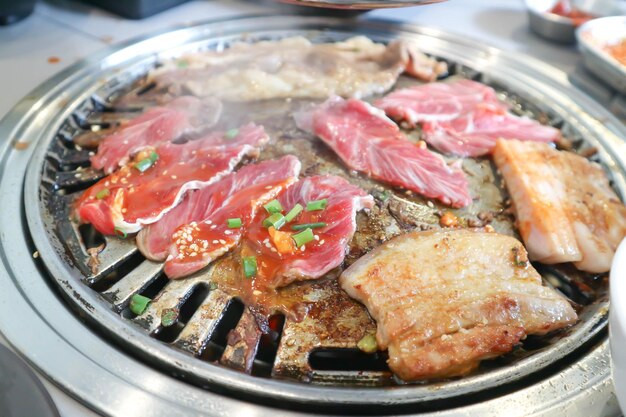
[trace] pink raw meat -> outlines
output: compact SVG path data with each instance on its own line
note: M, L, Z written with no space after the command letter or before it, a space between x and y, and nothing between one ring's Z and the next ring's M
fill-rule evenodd
M181 204L168 213L159 221L141 230L137 237L137 243L140 250L147 258L158 261L165 261L173 241L172 236L179 227L193 222L202 223L210 220L209 229L215 235L208 241L211 246L218 246L210 242L224 238L225 224L219 224L223 214L227 214L229 218L238 217L237 208L243 204L252 208L251 202L255 201L254 208L264 204L284 188L297 180L301 165L298 159L294 156L286 156L280 159L262 162L245 166L238 171L229 174L220 180L200 190L190 192ZM242 228L230 230L229 237L229 242L239 238L240 233L253 216L242 218ZM201 225L197 228L205 227Z
M385 116L383 112L362 101L354 99L345 100L337 96L310 110L304 110L295 115L296 122L301 129L314 133L333 149L350 168L366 173L374 178L411 190L430 198L436 198L444 203L457 207L468 206L471 202L467 179L461 170L447 165L442 157L426 149L425 144L415 144L407 140L394 122Z
M502 110L483 106L472 112L467 113L451 121L439 122L424 122L422 127L424 140L439 151L465 157L470 156L474 157L488 154L492 152L498 139L518 139L523 141L552 142L559 139L560 131L552 127L543 125L536 121L525 117L519 117Z
M95 155L91 157L91 163L94 168L103 170L108 175L127 163L132 155L147 147L174 140L185 134L212 126L217 120L221 111L221 104L214 100L208 100L202 101L192 96L186 96L175 99L163 106L152 108L120 127L113 133L102 140Z
M467 112L472 110L478 105L487 105L501 109L506 110L507 106L498 100L495 91L490 87L475 81L467 80L460 80L449 82L435 82L398 90L375 102L376 107L383 109L388 116L396 120L404 120L414 126L421 122L430 121L447 121L452 120Z
M159 159L143 173L131 162L86 190L76 204L77 213L82 221L92 223L96 229L105 234L124 234L138 232L143 226L157 221L180 202L188 190L200 189L213 183L231 171L246 156L258 155L259 148L269 140L263 128L250 123L240 128L235 138L217 131L200 139L181 144L165 143L154 148Z
M281 231L295 234L290 225L323 222L326 226L312 230L319 237L300 248L295 248L289 253L279 253L269 241L268 229L261 225L266 213L260 212L246 234L244 243L248 250L256 254L259 268L255 281L257 286L273 288L284 286L294 281L320 278L334 268L340 266L344 259L350 242L356 229L356 213L360 210L373 207L373 198L360 188L337 176L315 176L302 179L277 197L286 212L297 204L306 207L307 202L325 199L329 200L324 210L309 211L304 210L290 223L283 227Z

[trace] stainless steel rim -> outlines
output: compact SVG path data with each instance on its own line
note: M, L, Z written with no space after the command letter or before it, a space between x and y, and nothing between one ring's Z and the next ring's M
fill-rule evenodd
M153 62L155 53L169 50L214 36L235 36L244 31L248 33L329 29L341 32L362 33L381 39L388 39L399 35L422 41L422 46L426 51L467 64L529 95L536 101L550 102L551 108L558 113L573 114L579 131L586 132L585 136L598 138L594 144L601 148L603 160L615 175L617 188L624 194L624 163L618 159L626 150L618 135L624 136L624 128L599 105L570 86L562 72L535 61L475 44L437 31L381 22L348 22L336 19L309 17L267 17L263 18L245 18L182 29L142 41L134 45L111 50L71 68L39 88L4 119L1 127L6 136L28 143L40 145L33 158L35 164L43 158L46 143L73 107L87 98L96 86L109 76L130 63ZM322 399L325 404L400 404L442 398L432 387L411 386L391 389L369 389L366 396L361 389L332 389L266 380L261 381L229 370L215 367L204 369L188 364L188 356L168 349L165 354L159 343L127 326L117 326L108 330L132 344L148 347L154 358L171 362L183 373L199 373L212 381L240 392L304 403L315 403ZM30 256L28 244L20 233L27 234L18 199L0 214L4 230L13 230L20 224L19 233L1 235L3 266L15 289L50 328L67 337L67 330L58 321L65 309L49 303L50 289L44 284L42 288L40 274ZM23 151L14 151L8 143L3 150L3 173L0 191L4 201L10 202L21 193L21 181L28 157L33 153L34 145ZM34 198L39 182L39 174L36 169L29 173L26 184L26 209L37 248L47 254L55 253L46 237ZM100 299L87 293L82 295L84 313L108 320L114 315ZM45 256L46 265L53 275L67 274L66 265L59 257ZM0 322L1 329L12 340L24 340L14 323L3 318ZM469 378L456 383L456 394L461 395L481 385L479 380ZM539 369L556 358L538 355L528 358L527 370ZM119 366L133 360L123 355L114 362L98 364L114 374L118 374ZM573 351L586 337L573 342L564 339L558 346L562 356ZM590 336L605 323L606 309L584 330ZM80 284L80 277L75 274L64 280L62 289L71 293ZM502 383L521 376L497 371L490 376ZM70 346L82 347L81 354L100 362L79 340ZM27 351L33 360L33 346L25 346L23 342L17 349ZM158 375L172 383L171 378ZM94 350L106 349L107 345ZM78 390L75 383L71 389Z

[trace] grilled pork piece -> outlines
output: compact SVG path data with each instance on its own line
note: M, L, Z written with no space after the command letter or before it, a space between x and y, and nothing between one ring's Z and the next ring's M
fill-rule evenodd
M174 93L189 92L197 96L215 96L231 101L250 101L279 98L324 98L334 94L349 97L362 97L387 91L394 85L399 75L406 69L413 75L430 80L447 71L446 65L425 56L404 42L396 41L387 46L373 42L367 38L360 36L341 42L322 44L314 44L302 37L287 38L277 41L265 41L253 43L238 43L223 51L209 51L187 55L176 61L168 62L151 73L150 79Z
M230 173L220 180L202 189L190 192L181 203L157 222L142 229L137 237L137 243L140 250L147 258L157 261L164 261L169 253L170 246L174 255L189 258L188 262L193 260L190 254L196 252L197 261L214 259L238 243L243 232L254 216L258 208L272 199L281 191L297 180L301 165L297 157L289 155L277 160L272 160L245 166L236 172ZM182 230L193 229L182 242L181 237L173 238L174 233L182 226ZM242 224L236 228L228 228L227 223L228 218L239 218ZM172 245L179 240L181 245ZM219 241L227 242L222 245ZM190 243L188 236L192 239Z
M372 208L374 202L372 197L360 188L337 176L315 176L302 179L288 189L277 198L286 213L298 204L305 208L292 221L278 230L271 230L263 226L263 221L268 214L260 212L250 227L245 239L242 254L256 256L259 269L255 279L255 285L260 288L277 288L295 281L308 280L319 278L342 264L349 244L356 230L356 214L359 210ZM294 225L315 225L310 229L314 234L314 239L298 247L293 240L296 234L302 233L304 229L294 230ZM307 203L327 199L323 209L315 210L308 210Z
M530 255L530 259L550 264L554 263L573 262L578 269L593 273L601 273L609 270L615 250L626 233L626 209L612 189L601 167L576 154L557 150L544 143L499 140L494 151L494 159L505 180L514 205L519 229Z
M407 140L394 122L387 118L383 112L362 101L354 99L344 100L335 96L316 108L300 111L295 117L299 127L316 135L329 145L350 168L367 174L376 179L411 190L430 198L436 198L444 203L457 207L466 206L471 203L467 180L461 169L447 165L442 157L426 149L425 143L415 144Z
M451 82L443 82L431 83L403 89L397 90L375 102L376 106L384 110L387 115L395 120L403 120L414 126L422 122L449 121L473 110L478 106L486 105L504 110L508 108L498 100L495 90L481 83L469 80L458 80Z
M509 236L466 229L441 231L413 232L392 239L358 260L341 275L340 284L349 295L363 303L377 322L377 341L380 349L389 349L389 367L405 381L465 375L476 368L481 360L498 356L509 351L528 334L542 334L571 325L578 317L567 300L550 288L542 286L541 277L528 262L525 249L520 242Z
M201 100L188 96L175 99L165 105L153 108L124 124L102 140L95 155L91 157L91 163L94 168L104 170L105 174L110 174L126 164L135 153L150 146L154 147L161 143L173 141L185 134L213 126L217 121L221 112L221 103L214 99Z
M116 233L124 236L138 231L145 225L156 222L177 205L188 190L200 189L213 183L232 170L244 157L258 154L259 148L269 140L263 128L253 124L249 124L240 128L236 135L220 132L210 134L203 138L182 144L167 143L159 145L153 150L144 150L137 155L135 162L127 164L123 168L109 176L104 178L87 190L76 203L76 212L82 221L92 223L97 230L104 234Z

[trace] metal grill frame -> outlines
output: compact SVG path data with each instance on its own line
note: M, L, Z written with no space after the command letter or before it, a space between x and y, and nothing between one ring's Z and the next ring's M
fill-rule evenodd
M531 95L540 87L547 87L536 100L549 97L559 111L576 113L579 130L603 135L602 158L612 171L620 172L615 176L617 189L624 194L624 163L616 159L620 151L624 156L624 146L614 132L623 133L624 129L598 105L571 87L559 72L538 62L501 53L493 49L481 47L435 31L395 26L379 22L348 22L326 18L303 18L289 17L289 21L276 17L256 20L227 22L212 28L228 33L228 29L240 34L242 24L248 33L254 31L255 25L270 27L275 31L306 27L311 29L323 27L337 27L352 33L364 33L378 39L398 35L426 39L423 50L456 61L465 61L482 72L492 74L493 66L511 70L509 76L518 75L516 82L533 86L526 92ZM156 51L176 47L179 42L189 42L198 36L214 33L210 24L166 34L93 60L91 65L99 63L105 71L90 73L93 68L89 63L67 71L64 83L60 83L48 96L48 107L44 107L47 119L46 133L36 132L20 137L39 141L39 147L33 161L41 160L46 139L71 112L73 108L89 97L107 75L113 74L126 59L151 61L155 58L144 53L152 48ZM220 384L236 391L258 395L260 389L273 398L304 403L315 403L322 397L327 404L406 404L426 399L415 395L416 391L425 387L403 387L391 390L368 390L366 399L361 389L328 390L322 387L311 387L275 381L262 380L262 387L238 373L214 367L212 371ZM153 359L173 362L177 371L194 374L194 367L188 367L180 353L169 350L164 359L158 342L139 339L142 347L152 350ZM37 206L32 199L37 193L28 192L39 188L39 180L32 169L26 184L26 207L32 228L42 227L33 216ZM61 258L51 260L43 233L34 232L34 237L48 268L54 273L66 273L66 265ZM107 315L111 311L102 311L102 300L82 293L80 307L90 316ZM76 301L75 286L83 275L70 277L60 283L69 298ZM138 336L135 332L126 328L113 328L108 331L116 337L124 339L132 345ZM470 379L459 382L458 396L473 391L465 384ZM58 94L61 87L78 93L64 97ZM441 398L431 387L428 391L428 400ZM589 113L604 118L607 122L604 128ZM471 386L481 388L477 381L470 381ZM597 330L592 327L590 335ZM579 108L585 106L586 113Z

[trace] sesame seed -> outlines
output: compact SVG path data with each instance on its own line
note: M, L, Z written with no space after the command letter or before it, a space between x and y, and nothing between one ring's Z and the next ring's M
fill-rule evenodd
M229 235L233 234L232 233L230 230L226 230L225 229L224 234Z
M109 180L108 182L107 180L104 185L106 186L104 187L108 187L110 184Z
M217 240L213 240L212 242L213 244L217 244L220 242Z
M273 188L271 187L273 186L269 185L264 188L268 190L271 189Z
M321 240L320 239L319 235L314 235L314 239L317 241Z
M217 225L213 225L209 228L212 229L218 228L217 227Z
M127 211L127 209L126 208L122 208L121 211L122 213L126 213Z
M219 243L223 245L226 244L226 241L222 239L221 240L220 238Z
M302 245L300 248L300 251L304 252L306 247L306 245Z
M178 253L180 254L176 257L179 259L183 259L184 258L184 254L182 253Z
M428 207L430 208L434 208L434 203L433 205L432 201L428 201L427 204Z
M175 175L171 175L171 179L172 179L176 180L177 178L177 176Z
M271 252L277 253L276 252L278 251L273 247L270 248Z
M262 292L258 290L254 290L253 293L253 294L257 296L262 294Z
M35 251L32 255L33 258L36 259L39 257L39 252L37 251Z
M165 176L166 174L167 176L168 170L164 170L162 174L163 175Z
M320 244L324 244L325 242L325 241L323 238L320 242Z
M189 255L192 257L196 257L198 255L197 252L193 252Z

